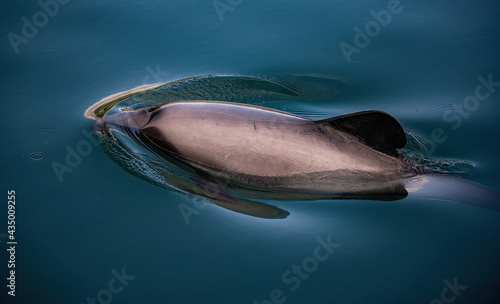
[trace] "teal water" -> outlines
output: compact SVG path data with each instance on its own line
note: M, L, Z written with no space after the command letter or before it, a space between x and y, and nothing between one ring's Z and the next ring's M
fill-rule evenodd
M232 1L232 9L218 15L212 1L159 1L114 3L70 1L59 8L26 44L19 44L17 54L7 35L11 32L21 36L25 16L30 21L41 8L35 0L8 4L2 12L1 77L4 141L1 166L3 191L16 190L16 298L7 295L8 287L2 287L0 303L87 303L87 296L103 303L264 303L372 303L498 303L499 291L500 213L491 210L450 201L410 198L389 202L363 200L273 201L274 205L291 213L286 219L263 219L229 211L191 196L172 191L125 171L107 154L100 143L94 145L82 132L88 131L92 121L84 117L85 110L101 98L145 84L170 81L201 75L249 76L281 81L292 90L307 91L309 98L298 100L287 98L262 104L313 118L321 118L372 109L386 111L398 119L406 130L433 144L432 158L474 162L476 170L465 178L499 191L499 145L497 141L500 88L496 83L476 92L483 79L500 82L498 3L491 1L411 1L391 7L390 20L366 45L356 46L354 27L362 29L375 18L370 11L388 10L389 1ZM1 277L8 277L5 233L7 228L7 197L1 227ZM318 240L334 242L333 253L323 249L315 256ZM73 166L58 178L53 168L54 162ZM80 159L67 159L68 149L89 151ZM358 49L347 59L340 47L342 41ZM130 277L123 283L115 278L124 269ZM448 286L456 281L460 288L453 293ZM192 212L187 221L181 210ZM304 270L294 273L297 265Z

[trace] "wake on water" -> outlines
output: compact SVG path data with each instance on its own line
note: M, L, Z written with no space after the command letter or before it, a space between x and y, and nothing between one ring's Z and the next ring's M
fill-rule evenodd
M325 113L307 110L328 103L335 103L335 99L349 89L349 83L340 79L315 75L279 75L268 77L233 76L223 75L208 75L178 80L163 84L146 85L112 95L91 106L85 113L85 117L93 119L120 112L158 106L176 101L199 100L223 101L255 105L286 111L307 118L316 119L325 117ZM267 208L257 201L269 199L313 199L317 196L292 195L278 191L249 189L243 184L222 182L200 175L186 165L162 155L158 155L149 149L132 134L122 134L113 131L112 137L102 136L103 149L113 160L128 172L151 183L173 191L205 197L226 208L251 215L270 218L286 218L287 212L269 204ZM477 170L477 166L470 161L438 159L431 157L431 144L415 133L405 130L407 141L406 146L399 152L422 170L427 176L407 179L403 184L409 189L416 189L417 196L436 199L459 200L477 205L484 199L488 198L488 208L497 209L498 196L491 189L457 178L469 176ZM464 199L463 194L447 190L456 187L467 188L472 197ZM429 179L433 180L433 187L419 185L429 183ZM438 183L441 189L434 189ZM431 189L431 191L422 191L422 189ZM344 196L332 198L349 198Z

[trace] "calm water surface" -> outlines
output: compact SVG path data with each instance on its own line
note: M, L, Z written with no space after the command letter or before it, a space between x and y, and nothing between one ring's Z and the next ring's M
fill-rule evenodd
M295 201L272 201L291 214L285 219L263 219L232 212L212 204L202 205L198 199L171 191L126 172L105 153L101 144L92 144L85 135L92 122L83 115L86 109L101 98L142 85L210 74L271 78L312 94L303 100L282 99L262 104L315 119L372 109L385 111L395 116L407 130L434 144L432 158L467 160L477 165L475 172L465 178L499 191L499 145L497 140L500 93L500 43L499 4L495 1L402 1L398 4L388 1L219 1L215 9L213 1L128 1L110 3L99 1L72 1L51 9L53 17L36 21L40 25L30 39L23 37L24 16L30 21L43 8L35 1L21 1L4 6L0 23L3 33L1 71L3 145L1 169L3 191L16 190L16 298L7 295L7 197L4 201L1 229L1 303L87 303L87 298L97 298L96 303L267 303L499 303L500 262L500 215L497 211L441 200L406 199L390 202L347 200ZM71 172L55 175L54 162L67 165ZM11 44L11 32L28 42ZM85 152L83 157L67 156L78 149ZM476 87L486 81L491 84L476 93Z

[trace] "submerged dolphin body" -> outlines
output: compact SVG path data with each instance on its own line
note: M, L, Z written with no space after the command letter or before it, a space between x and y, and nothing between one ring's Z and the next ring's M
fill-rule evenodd
M170 102L161 106L118 113L104 116L93 125L94 130L102 132L117 131L134 137L149 149L195 171L207 182L201 184L200 189L210 188L212 184L236 185L240 188L259 190L259 195L273 198L273 192L292 198L312 197L335 198L362 198L392 200L403 198L408 195L407 189L417 192L423 179L414 179L425 170L410 161L397 151L406 145L405 131L391 115L377 111L368 111L315 121L280 111L254 106L224 102L202 101ZM228 195L222 195L226 203L236 205Z
M393 176L398 178L412 171L411 163L397 153L396 149L404 146L406 141L404 130L394 118L382 112L372 111L357 113L325 120L315 121L275 110L240 104L217 102L175 102L160 107L120 113L106 117L100 122L104 129L119 128L125 126L133 130L140 139L169 156L213 176L229 178L243 183L266 188L297 190L305 192L328 192L332 193L353 192L359 182L368 182L375 177L377 184L382 180L391 181Z

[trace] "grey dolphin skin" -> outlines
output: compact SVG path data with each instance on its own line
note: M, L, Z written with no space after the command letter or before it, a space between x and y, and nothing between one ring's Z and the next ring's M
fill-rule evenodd
M160 106L104 116L93 125L94 131L107 132L113 130L132 135L152 150L191 168L211 183L231 185L252 189L269 190L259 192L264 196L273 192L279 192L292 198L306 196L336 198L363 198L389 200L400 199L408 195L408 189L418 193L422 183L429 182L424 178L417 178L424 170L407 159L397 151L406 145L405 131L391 115L378 111L366 111L316 121L272 109L242 104L210 101L184 101L170 103Z

